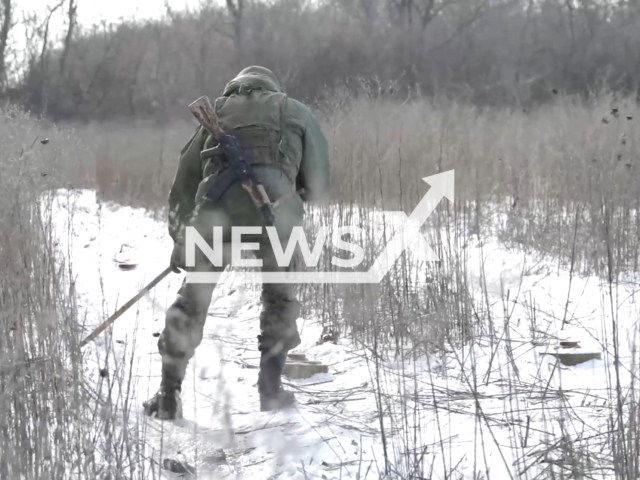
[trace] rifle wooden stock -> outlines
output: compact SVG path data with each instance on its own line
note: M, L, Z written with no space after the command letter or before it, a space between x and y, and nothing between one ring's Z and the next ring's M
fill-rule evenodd
M238 174L238 178L241 182L241 186L245 190L252 202L259 211L268 225L273 225L275 220L271 202L264 187L259 181L243 152L236 139L227 135L221 127L218 118L208 97L202 96L190 104L188 108L206 130L211 135L219 142L219 146L226 154L231 166Z
M220 126L219 122L209 98L206 96L202 96L192 103L188 107L192 114L197 118L200 123L217 141L226 135Z

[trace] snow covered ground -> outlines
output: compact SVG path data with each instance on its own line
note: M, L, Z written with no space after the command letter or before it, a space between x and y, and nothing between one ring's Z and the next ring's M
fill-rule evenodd
M336 344L316 345L322 328L315 318L298 319L303 343L297 350L330 366L328 374L319 374L307 380L287 382L299 400L297 408L275 413L260 413L257 392L259 286L242 284L228 271L214 293L202 344L191 362L183 389L184 421L162 422L142 416L140 403L155 393L160 381L160 360L156 344L164 322L164 313L182 282L182 275L172 274L116 322L112 330L84 348L88 375L99 395L116 397L120 407L134 412L128 421L142 433L157 478L180 478L158 467L163 458L182 459L197 468L198 478L279 479L384 479L385 453L392 468L387 478L545 478L554 461L561 470L567 449L584 448L592 463L591 478L608 478L608 470L598 470L599 456L611 455L602 449L614 407L615 372L613 358L612 311L620 329L620 380L625 390L637 372L633 359L638 333L638 283L628 278L612 291L597 278L573 278L551 260L484 241L467 247L469 282L486 317L485 333L474 343L406 361L387 361L376 365L368 349L343 339ZM77 191L58 194L56 220L62 251L67 253L73 270L80 315L87 334L167 266L172 246L164 222L155 221L142 210L97 203L94 191ZM571 367L560 365L554 357L540 354L553 351L559 340L580 340L582 351L602 351L602 359ZM117 263L136 263L135 269L122 270ZM226 463L218 463L219 448L225 450Z

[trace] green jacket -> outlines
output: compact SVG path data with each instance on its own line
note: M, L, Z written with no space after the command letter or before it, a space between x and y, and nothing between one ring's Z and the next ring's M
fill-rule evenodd
M238 136L272 202L284 195L289 194L276 211L277 226L280 236L288 236L291 227L302 224L304 212L303 202L321 202L327 199L329 186L329 166L327 141L311 111L303 104L285 95L272 72L262 67L248 67L226 86L222 97L216 99L214 107L225 132ZM237 181L215 205L203 199L203 193L223 169L224 159L215 157L204 163L200 157L200 151L216 146L216 141L200 126L181 152L177 171L169 196L169 231L174 241L180 241L185 225L194 225L205 239L211 236L212 226L246 226L263 225L257 210ZM291 191L305 189L302 196Z

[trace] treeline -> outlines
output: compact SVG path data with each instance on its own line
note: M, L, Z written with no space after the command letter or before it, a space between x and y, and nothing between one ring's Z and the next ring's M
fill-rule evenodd
M59 119L104 119L128 117L151 117L163 122L183 113L187 104L201 94L217 95L240 68L254 63L273 68L290 94L308 101L339 100L345 94L393 95L402 100L412 95L443 95L479 105L515 105L525 108L551 100L556 93L588 95L604 88L627 94L640 94L640 1L634 0L329 0L318 2L299 0L275 0L270 2L227 0L225 5L205 5L196 10L179 12L168 9L161 20L104 25L82 30L74 21L78 0L62 0L59 13L68 17L66 35L54 47L46 36L52 9L32 21L32 37L21 72L13 83L5 79L4 95L25 105L29 110Z

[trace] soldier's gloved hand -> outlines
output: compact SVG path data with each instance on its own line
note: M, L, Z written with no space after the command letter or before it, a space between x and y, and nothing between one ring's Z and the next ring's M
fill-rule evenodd
M174 246L171 257L170 264L171 268L174 273L180 273L180 271L186 269L185 250L185 245L181 243L174 242Z

